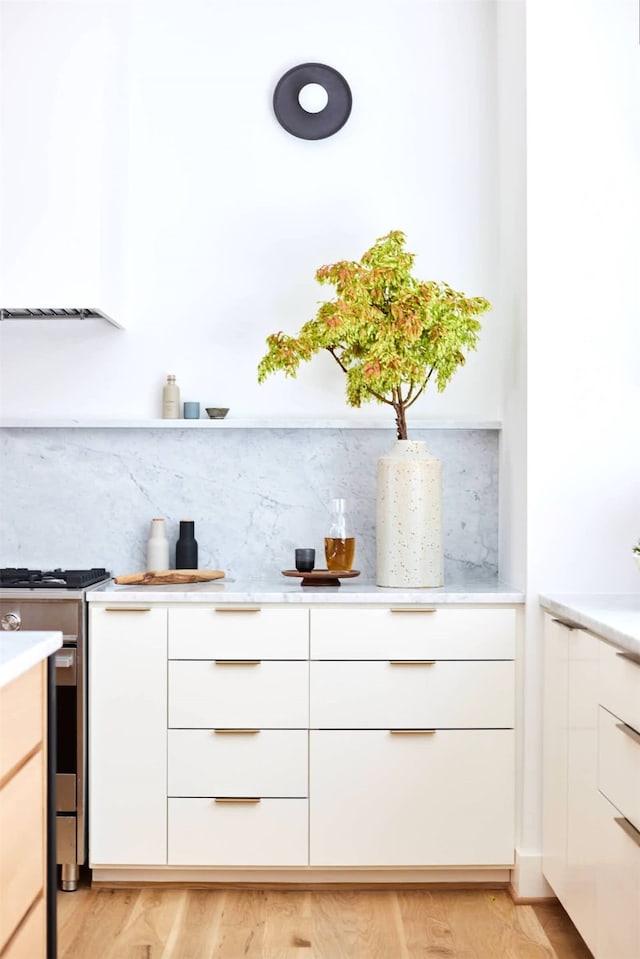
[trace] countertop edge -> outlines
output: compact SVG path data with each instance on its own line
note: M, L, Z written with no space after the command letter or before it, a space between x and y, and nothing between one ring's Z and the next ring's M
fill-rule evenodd
M606 618L613 613L624 613L624 594L598 595L580 597L558 596L539 594L539 601L542 608L572 625L586 629L625 651L640 655L640 607L637 594L628 594L629 605L628 612L630 616L637 615L637 625L634 631L622 629ZM593 604L601 602L601 609L597 611L588 608L587 604ZM607 609L607 602L615 601L616 610ZM631 605L635 597L636 609Z
M8 632L0 636L0 689L26 672L33 666L41 662L63 645L63 635L61 631L22 631L18 632Z
M302 587L297 583L278 586L257 583L252 585L217 582L169 586L121 586L107 583L87 593L86 598L88 603L168 603L267 604L324 605L329 604L350 605L421 605L434 606L454 604L492 604L509 605L524 604L525 594L505 585L489 586L481 584L431 589L384 588L369 584L345 583L337 587Z

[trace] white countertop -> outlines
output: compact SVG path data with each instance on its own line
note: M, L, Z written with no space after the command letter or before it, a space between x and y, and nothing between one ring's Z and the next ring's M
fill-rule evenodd
M640 593L625 594L561 594L543 595L539 597L542 607L565 622L591 631L608 640L626 651L640 655Z
M86 596L88 602L131 603L149 603L203 602L256 604L261 603L322 604L414 604L421 605L466 604L515 604L524 602L524 594L496 581L481 583L453 583L437 588L412 589L379 587L372 583L358 579L346 580L336 587L301 587L299 579L283 577L263 582L217 581L185 585L139 586L120 586L109 581L89 591Z
M0 633L0 689L4 686L50 655L63 645L63 634L59 631L8 631Z

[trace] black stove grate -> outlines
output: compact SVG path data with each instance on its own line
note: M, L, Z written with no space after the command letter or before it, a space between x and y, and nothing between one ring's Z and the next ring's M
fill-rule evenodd
M80 570L67 570L57 569L46 571L23 568L2 568L0 572L0 587L23 588L44 588L79 589L94 585L110 578L110 572L103 568L96 568Z

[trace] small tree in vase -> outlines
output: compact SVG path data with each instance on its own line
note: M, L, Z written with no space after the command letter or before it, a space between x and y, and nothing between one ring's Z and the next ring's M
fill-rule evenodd
M408 441L407 413L432 382L441 393L457 369L465 363L465 351L475 349L481 325L477 317L491 307L483 297L469 297L440 282L419 280L412 275L414 255L406 251L404 232L393 231L378 239L359 261L342 261L317 269L317 282L334 285L337 298L321 304L315 317L304 324L296 337L280 332L267 336L268 351L257 366L259 383L276 371L295 378L301 362L326 349L346 376L346 399L355 408L370 400L393 407L398 443L387 457L382 457L378 466L377 533L377 584L393 586L429 586L442 584L441 462L428 454L425 443Z

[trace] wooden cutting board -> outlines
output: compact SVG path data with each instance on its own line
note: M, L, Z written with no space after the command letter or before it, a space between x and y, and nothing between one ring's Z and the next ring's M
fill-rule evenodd
M188 569L152 571L133 573L114 577L114 583L121 585L160 585L183 584L212 581L223 578L225 574L220 570Z

